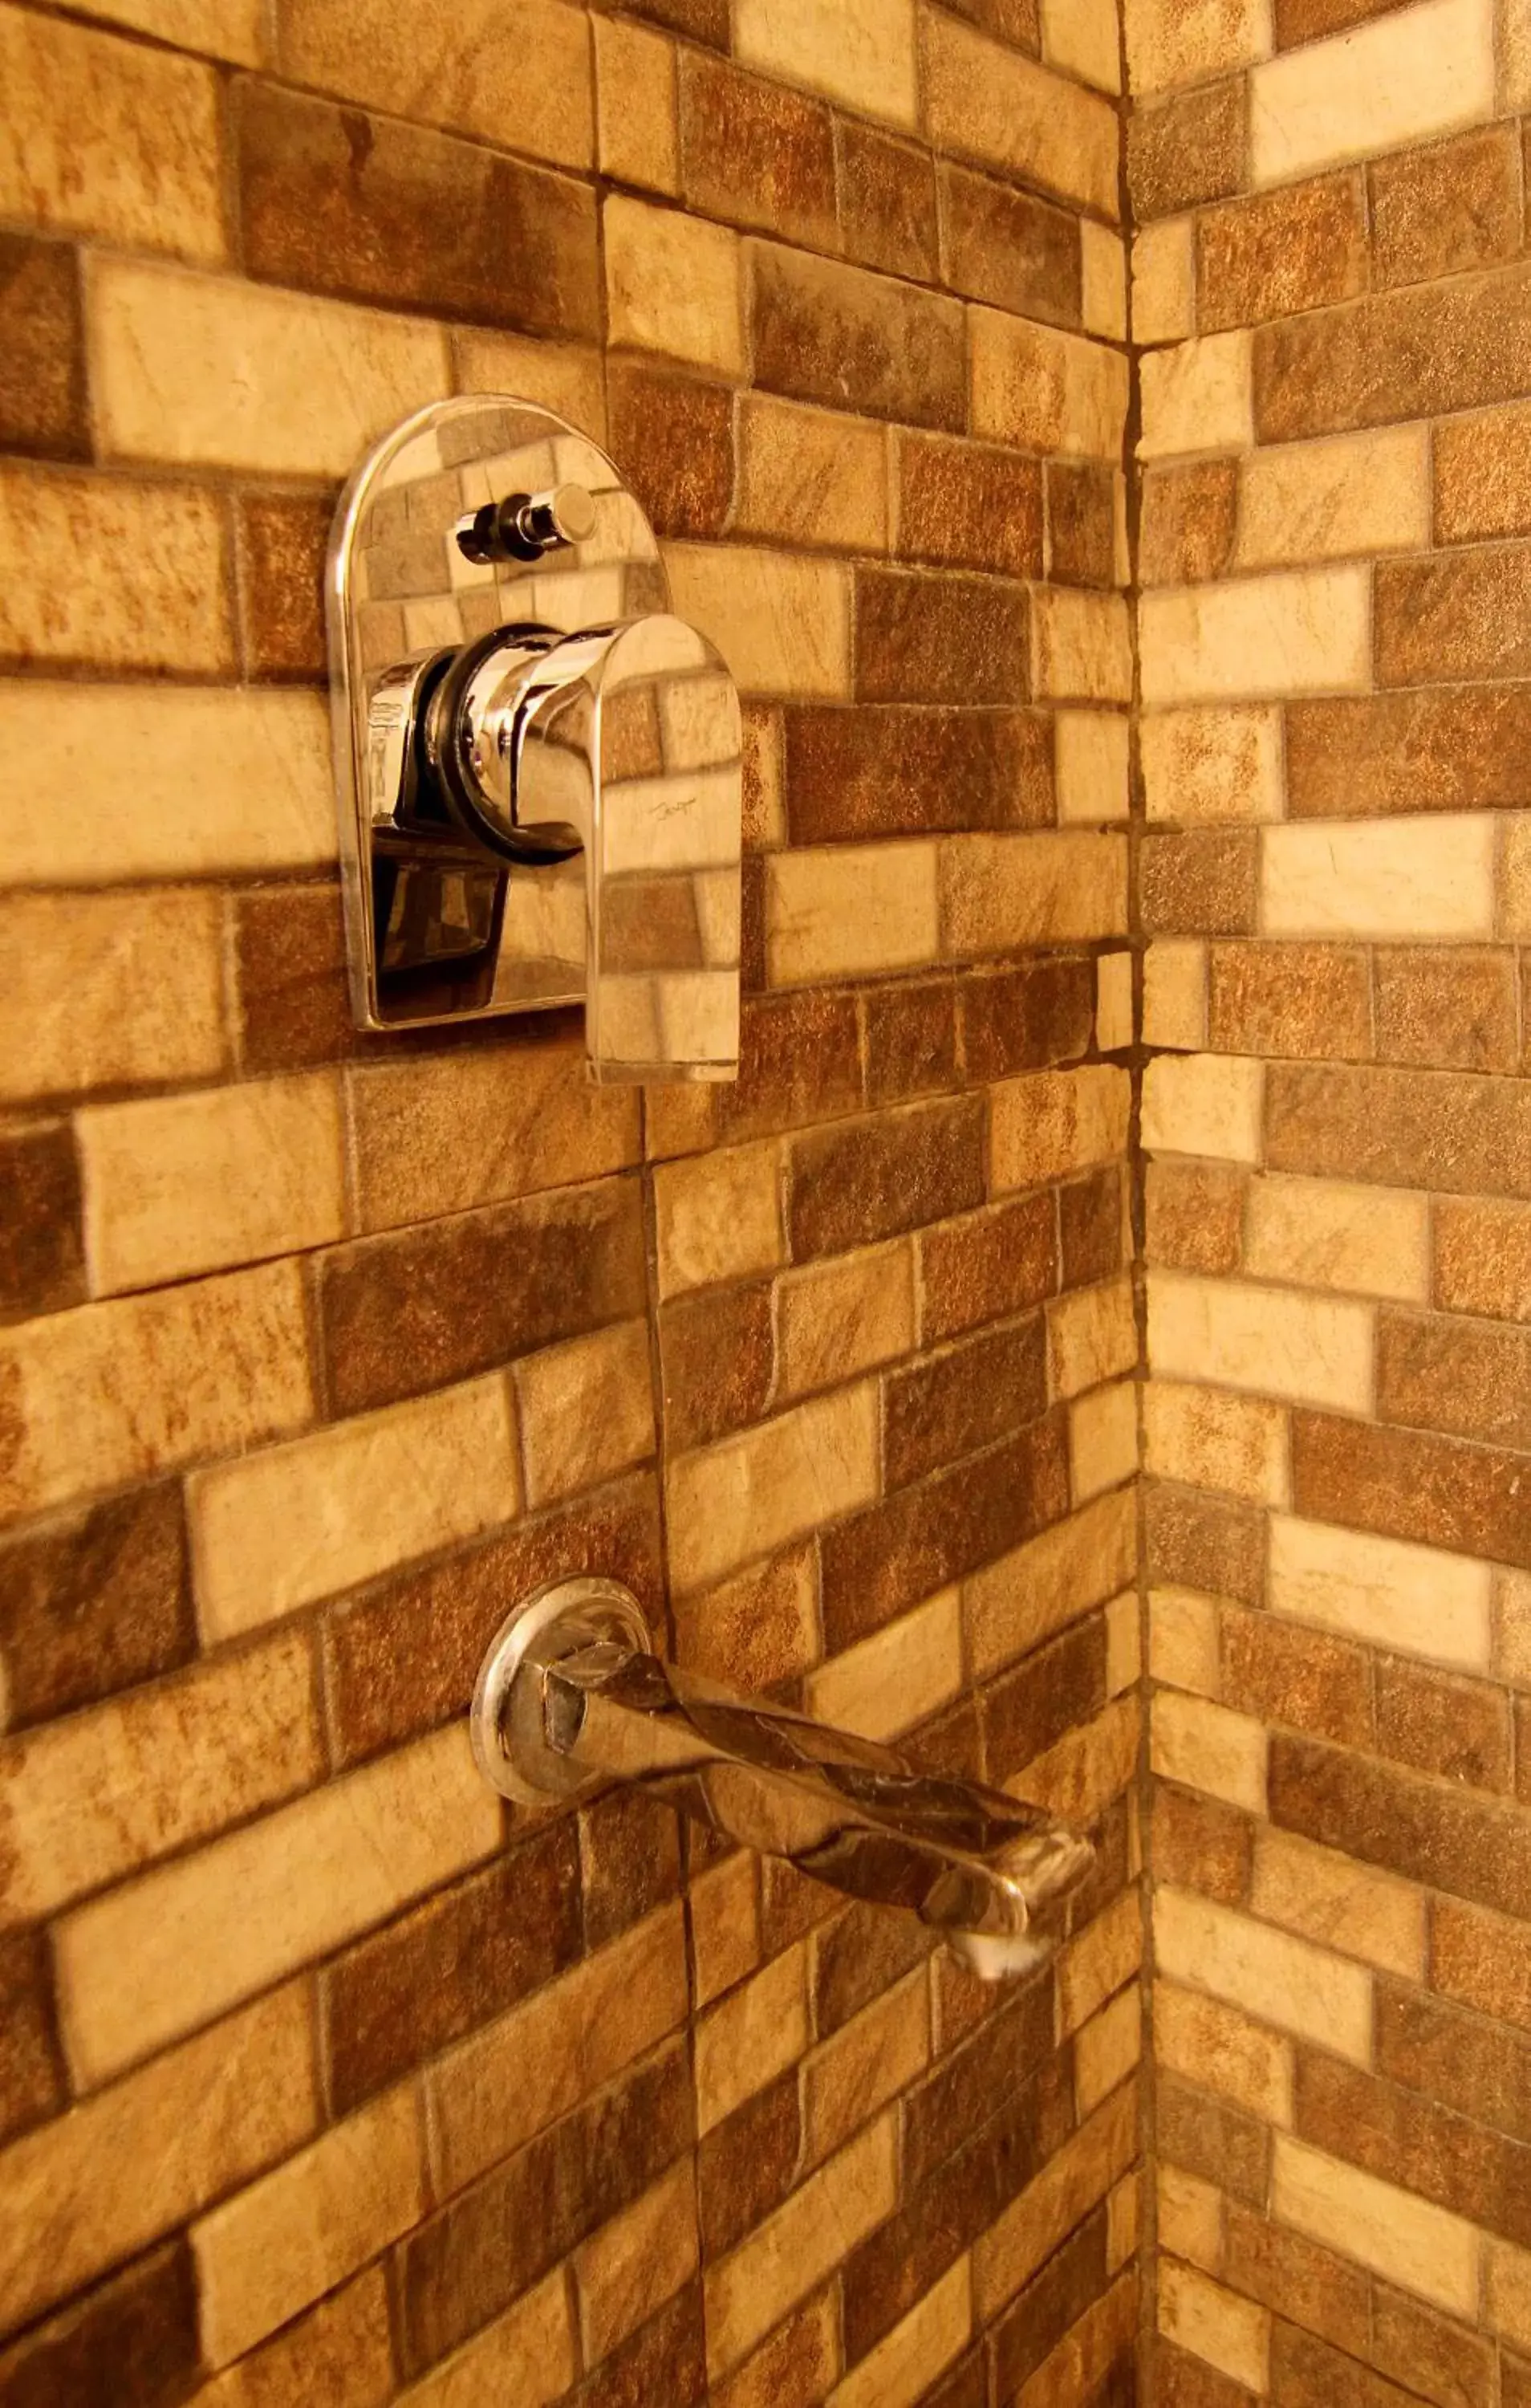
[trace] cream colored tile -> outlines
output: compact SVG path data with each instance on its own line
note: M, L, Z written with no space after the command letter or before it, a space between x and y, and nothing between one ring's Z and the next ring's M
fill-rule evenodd
M1216 2187L1174 2166L1164 2164L1157 2169L1157 2236L1162 2249L1209 2272L1217 2272L1222 2263L1223 2242L1223 2200Z
M451 24L431 17L423 22L407 0L300 0L280 11L280 66L290 79L408 117L503 145L513 125L516 148L568 166L590 167L595 161L588 35L581 11L554 0L520 0L509 21L495 0L462 0ZM537 60L538 106L527 108L525 61Z
M547 2408L562 2398L577 2379L577 2362L565 2272L561 2267L454 2354L433 2368L422 2381L397 2395L399 2408L482 2408L486 2401L514 2401L517 2408ZM263 2401L250 2408L266 2408Z
M383 2262L376 2263L312 2309L267 2344L197 2389L194 2408L272 2408L273 2401L308 2395L326 2400L327 2408L379 2408L393 2396L394 2382L387 2281Z
M1034 452L1091 458L1115 465L1120 463L1128 396L1128 365L1123 352L1089 339L988 308L974 307L968 312L973 433Z
M1071 1494L1080 1503L1135 1475L1138 1468L1138 1392L1135 1383L1123 1381L1079 1398L1070 1407L1069 1428Z
M892 2114L874 2124L805 2183L730 2256L713 2265L703 2277L709 2375L714 2381L738 2362L790 2309L811 2293L840 2260L895 2207L897 2195L896 2123Z
M595 2367L693 2277L699 2258L694 2167L684 2158L640 2198L604 2226L574 2254L585 2364Z
M1506 1679L1531 1685L1531 1575L1499 1569L1494 1578L1495 1668Z
M880 552L888 548L886 431L861 419L800 407L760 394L746 397L739 417L737 482L731 525L735 533L819 548Z
M825 2408L913 2408L966 2347L972 2329L971 2260L964 2254L831 2392Z
M1090 218L1080 219L1081 251L1081 315L1085 333L1112 341L1126 342L1128 330L1126 251L1122 236Z
M1271 708L1187 710L1143 716L1138 733L1148 819L1194 824L1280 818L1283 810L1280 713Z
M1531 939L1531 816L1505 819L1500 837L1498 932L1511 937Z
M1365 1532L1349 1530L1287 1516L1276 1516L1270 1527L1269 1602L1272 1609L1375 1644L1469 1670L1487 1670L1491 1649L1491 1575L1488 1564Z
M1109 93L1115 93L1122 90L1120 31L1115 0L1041 0L1043 55L1047 62Z
M680 192L680 171L675 44L648 28L611 17L594 20L596 59L598 150L601 173L623 182L634 183L673 196Z
M1472 2320L1477 2314L1482 2242L1472 2225L1398 2188L1281 2134L1276 2138L1272 2179L1272 2206L1278 2220L1449 2312Z
M503 1377L498 1373L311 1432L301 1439L196 1474L188 1492L198 1621L206 1640L220 1641L513 1517L520 1501L510 1417Z
M1256 1833L1251 1896L1252 1910L1263 1918L1317 1942L1416 1982L1424 1979L1425 1904L1424 1898L1399 1880L1285 1832L1266 1826Z
M1127 952L1100 954L1096 966L1096 1042L1103 1053L1129 1048L1134 1040L1134 1013L1132 985L1132 955Z
M1429 546L1431 523L1429 429L1422 423L1320 441L1266 446L1250 453L1240 465L1236 566L1251 568Z
M743 64L847 104L853 109L912 128L917 112L914 0L734 0L733 51Z
M809 2028L806 1979L806 1942L800 1942L779 1956L703 2016L694 2035L698 2132L704 2135L799 2059L808 2045Z
M1016 950L1031 944L1086 940L1127 934L1126 846L1121 836L1073 830L1009 836L965 835L945 839L939 847L943 958L957 960Z
M455 389L461 393L508 393L533 400L604 443L607 421L603 355L595 348L517 336L494 330L457 328L451 337L455 362Z
M1264 1064L1252 1058L1202 1054L1158 1057L1148 1064L1144 1078L1141 1140L1145 1147L1158 1153L1194 1154L1231 1162L1258 1163L1263 1150Z
M765 864L767 975L773 986L801 984L928 965L937 958L940 947L937 882L938 849L934 839L880 845L860 844L786 851L769 855Z
M1110 1601L1107 1609L1107 1694L1113 1698L1137 1686L1142 1676L1141 1603L1135 1591L1129 1591Z
M1037 2176L977 2242L974 2248L975 2295L980 2317L986 2322L1006 2305L1102 2200L1138 2154L1136 2096L1127 2090L1109 2099L1070 2135Z
M1421 0L1421 4L1264 62L1251 77L1252 174L1256 186L1281 182L1340 161L1396 148L1492 117L1495 106L1493 0Z
M665 354L733 379L744 376L747 362L741 292L740 245L737 235L705 221L619 194L609 194L602 210L609 341Z
M1254 1276L1424 1303L1429 1296L1428 1201L1423 1195L1294 1177L1267 1176L1251 1183L1246 1217L1244 1266Z
M826 1386L911 1352L917 1337L913 1245L907 1240L894 1244L810 1266L781 1278L777 1289L777 1337L780 1393L786 1398Z
M1266 1810L1267 1736L1261 1724L1202 1698L1165 1689L1153 1698L1151 1715L1151 1764L1156 1775L1221 1799L1250 1813L1263 1816Z
M15 1415L14 1433L0 1472L0 1512L20 1513L136 1482L207 1455L258 1443L304 1424L313 1411L305 1312L297 1265L283 1263L126 1299L94 1304L0 1331L0 1389Z
M1162 220L1137 232L1133 237L1131 306L1133 340L1142 344L1179 342L1194 334L1195 314L1195 273L1193 217L1185 216Z
M1261 924L1266 934L1452 939L1493 933L1495 922L1495 824L1488 813L1300 824L1266 829L1262 836Z
M77 2081L93 2085L226 2011L236 2002L318 1957L492 1854L501 1842L499 1802L472 1764L465 1727L456 1724L77 1910L55 1928L64 2045Z
M1059 822L1092 824L1126 819L1129 810L1128 781L1129 722L1121 714L1080 710L1062 710L1055 716L1055 769Z
M1147 1383L1143 1391L1145 1468L1153 1477L1224 1491L1260 1504L1281 1506L1289 1501L1287 1414L1278 1405L1202 1386L1154 1379Z
M1059 2042L1080 2030L1118 1991L1136 1979L1141 1970L1143 1952L1142 1901L1135 1890L1123 1893L1081 1933L1071 1940L1060 1950L1055 1965L1056 2027Z
M1072 1398L1106 1381L1131 1371L1137 1368L1138 1345L1130 1279L1124 1277L1108 1283L1071 1292L1049 1303L1046 1313L1051 1392L1055 1398Z
M851 692L849 575L845 567L828 561L746 548L671 544L664 547L675 609L718 645L741 690L759 695L848 697Z
M1152 1274L1149 1281L1149 1353L1154 1375L1224 1384L1297 1402L1357 1412L1370 1412L1373 1393L1373 1314L1367 1306L1259 1287L1240 1282L1205 1280L1165 1272Z
M708 1284L775 1268L786 1259L781 1219L780 1149L774 1141L723 1151L659 1167L654 1173L660 1291L664 1298Z
M874 2114L919 2079L928 2064L930 2014L927 1972L923 1963L911 1975L848 2021L806 2060L803 2071L802 2100L807 2163L817 2163L836 2150Z
M937 150L970 156L1014 178L1039 183L1114 220L1119 207L1119 129L1112 103L936 9L924 7L921 13L924 130ZM762 7L775 0L754 0Z
M7 970L0 998L0 1103L50 1095L215 1075L226 1066L222 969L222 910L217 896L190 890L164 890L149 895L21 895L0 897L0 953Z
M263 473L342 477L397 421L450 390L446 340L442 328L400 316L130 261L107 259L94 265L86 287L93 342L93 391L104 455L241 468Z
M283 1635L271 1645L236 1656L222 1656L180 1678L147 1685L27 1733L0 1749L0 1922L37 1921L79 1896L207 1837L308 1786L325 1770L308 1635Z
M265 14L258 0L106 0L106 5L92 7L90 14L114 24L150 35L174 49L204 53L237 64L258 65L266 63Z
M672 1577L678 1589L699 1588L874 1498L879 1481L878 1398L875 1381L808 1402L701 1452L681 1457L667 1470L667 1487Z
M318 2112L312 2004L306 1985L293 1984L162 2057L129 2078L22 2137L0 2154L0 2182L8 2213L0 2222L0 2320L13 2329L197 2214L207 2202L301 2145L315 2129Z
M40 666L83 663L98 669L179 673L197 678L228 676L236 666L229 611L224 511L219 495L190 486L10 466L0 467L0 553L7 571L0 586L0 653ZM68 579L59 577L60 561L72 565ZM80 528L90 530L90 543L81 550ZM31 22L54 27L58 21L37 18Z
M1075 2036L1075 2087L1077 2111L1081 2120L1135 2071L1142 2054L1142 2000L1137 1987L1123 1991Z
M419 2102L412 2086L394 2089L323 2134L317 2142L204 2217L192 2230L204 2358L216 2368L241 2355L343 2280L418 2221L425 2202Z
M759 1882L756 1858L751 1850L742 1850L693 1881L690 1890L692 1945L698 2006L704 2006L754 1969L761 1957Z
M1206 1899L1161 1887L1154 1898L1153 1924L1159 1974L1190 1988L1205 1990L1261 2020L1364 2067L1369 2066L1372 2036L1372 1985L1369 1974L1360 1968Z
M1290 2127L1293 2119L1295 2064L1293 2043L1220 2000L1161 1982L1154 1993L1153 2023L1156 2057L1168 2070L1203 2087L1216 2091L1252 2116L1279 2128Z
M1155 1682L1215 1700L1221 1690L1220 1623L1216 1598L1201 1593L1179 1587L1155 1587L1149 1596L1149 1660L1151 1676Z
M876 1740L890 1742L951 1701L963 1685L960 1592L952 1587L809 1672L806 1685L806 1709L816 1720Z
M1142 691L1147 705L1243 695L1261 696L1362 690L1370 678L1370 609L1368 572L1356 566L1296 571L1181 590L1144 594L1139 602ZM1333 840L1332 823L1311 832L1322 840ZM1286 923L1271 917L1267 899L1266 927L1281 930Z
M1009 1792L1074 1828L1089 1828L1131 1789L1138 1771L1141 1736L1141 1714L1137 1696L1117 1698L1090 1722L1073 1729L1004 1784Z
M1131 1082L1127 1071L1112 1065L1088 1065L1076 1069L1040 1072L1003 1082L993 1090L991 1105L991 1187L994 1194L1044 1185L1065 1176L1123 1158L1126 1151Z
M1255 2394L1263 2396L1269 2390L1269 2354L1271 2321L1270 2312L1221 2286L1195 2269L1166 2258L1159 2265L1156 2317L1159 2331L1182 2349Z
M1180 453L1250 447L1254 441L1252 336L1248 330L1235 330L1180 343L1173 348L1147 353L1140 362L1142 424L1138 449L1139 458L1149 460Z
M1196 81L1241 68L1268 56L1273 45L1270 0L1125 0L1124 22L1130 88L1138 93Z
M654 1425L647 1324L642 1320L624 1323L524 1359L514 1373L527 1503L533 1509L557 1497L597 1484L648 1457L654 1450Z
M1083 1613L1113 1598L1137 1577L1137 1505L1130 1491L1109 1493L968 1579L962 1587L972 1676L983 1678L1028 1652Z
M1130 701L1133 689L1131 636L1127 606L1123 596L1052 586L1033 588L1032 606L1033 689L1038 697L1087 701Z
M1531 2346L1531 2255L1492 2238L1487 2243L1483 2313L1490 2327L1524 2349Z
M1148 1045L1195 1052L1207 1045L1207 945L1200 942L1159 939L1150 943L1145 953L1144 975L1143 1037Z
M10 774L0 791L0 851L7 884L54 886L328 865L336 857L336 813L327 712L321 695L302 691L97 685L25 681L0 688ZM214 919L204 897L135 897L113 901L117 920L172 908ZM122 809L122 763L133 762L133 810Z

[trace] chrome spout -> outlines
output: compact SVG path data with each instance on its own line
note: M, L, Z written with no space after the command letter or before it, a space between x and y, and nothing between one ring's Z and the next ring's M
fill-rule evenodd
M646 1789L733 1840L787 1861L847 1895L909 1912L942 1934L960 1958L983 1979L998 1980L1040 1964L1063 1932L1068 1899L1095 1862L1090 1842L1038 1811L982 1784L919 1772L897 1752L763 1699L739 1696L658 1658L635 1599L615 1583L586 1578L550 1585L528 1599L503 1625L481 1668L471 1718L478 1766L501 1793L523 1804L572 1799L615 1779Z

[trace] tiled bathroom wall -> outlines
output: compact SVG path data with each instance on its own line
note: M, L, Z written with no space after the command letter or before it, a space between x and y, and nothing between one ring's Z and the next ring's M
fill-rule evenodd
M1129 0L1136 333L1142 339L1141 720L1146 1180L1150 1382L1145 1390L1146 1541L1152 1604L1159 2400L1170 2408L1323 2408L1349 2397L1377 2408L1523 2408L1531 2396L1531 1072L1526 963L1531 834L1531 292L1522 120L1531 95L1526 12L1462 0L1390 9L1329 0L1186 7Z
M1138 2130L1136 1331L1124 1211L1130 1039L1123 437L1128 397L1115 15L1093 0L665 0L613 13L551 0L99 0L82 12L0 5L0 2401L5 2408L579 2407L1121 2408L1134 2395ZM373 437L434 394L479 388L527 394L607 438L665 536L677 604L721 643L748 698L748 996L737 1087L594 1091L568 1021L364 1041L345 1007L323 680L320 566L337 486ZM577 1817L504 1813L470 1768L463 1716L484 1642L526 1588L579 1568L630 1581L677 1656L1037 1798L1096 1831L1101 1869L1056 1966L1014 1992L982 1993L916 1933L614 1794Z

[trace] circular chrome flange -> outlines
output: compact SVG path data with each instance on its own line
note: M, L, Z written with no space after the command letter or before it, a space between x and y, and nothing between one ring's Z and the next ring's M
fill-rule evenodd
M500 1626L480 1665L470 1716L471 1745L479 1770L496 1791L518 1804L536 1806L572 1799L599 1784L600 1779L569 1763L546 1743L541 1673L551 1665L603 1641L645 1653L652 1646L647 1622L633 1594L620 1584L589 1575L547 1584L521 1602Z

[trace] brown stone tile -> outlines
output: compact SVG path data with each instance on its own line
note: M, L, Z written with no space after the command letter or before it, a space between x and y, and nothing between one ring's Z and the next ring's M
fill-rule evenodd
M1225 1609L1222 1617L1223 1703L1265 1722L1284 1725L1351 1746L1366 1748L1374 1744L1370 1660L1366 1650L1347 1641L1261 1614Z
M1306 43L1388 12L1397 6L1397 0L1276 0L1275 22L1278 49L1285 49Z
M7 1669L8 1728L27 1727L188 1663L197 1650L191 1601L181 1495L178 1484L142 1489L58 1520L0 1548L0 1644Z
M676 1811L638 1790L620 1786L580 1812L579 1847L583 1900L584 1944L588 1950L605 1946L680 1892L681 1885L680 1837Z
M317 2305L280 2329L271 2340L239 2358L213 2386L195 2395L196 2408L382 2408L392 2397L394 2380L384 2265L377 2262L343 2288L327 2294Z
M1531 2361L1521 2360L1505 2352L1501 2354L1501 2408L1531 2408Z
M903 1610L998 1556L1063 1517L1067 1510L1066 1445L1062 1414L1056 1412L987 1453L866 1509L821 1535L823 1616L826 1646L832 1653L866 1636Z
M745 1000L741 1011L740 1065L737 1082L651 1089L646 1096L649 1151L657 1157L769 1135L856 1111L862 1100L858 1019L854 996L816 990Z
M729 389L614 358L608 366L608 403L611 446L633 490L660 535L703 538L720 533L726 521L734 491L735 461L733 395Z
M1266 1167L1469 1195L1531 1195L1531 1092L1505 1081L1423 1070L1273 1064L1266 1077Z
M505 1614L507 1598L599 1564L604 1574L630 1585L652 1613L663 1593L657 1496L652 1475L645 1471L604 1492L502 1533L441 1565L382 1584L365 1598L330 1615L323 1638L336 1749L341 1763L356 1762L466 1711L484 1649Z
M257 679L319 681L327 675L327 646L324 615L324 575L334 507L333 499L256 494L240 496L237 510L244 654L248 675Z
M1079 1059L1089 1048L1095 1015L1095 968L1088 959L1059 956L1034 960L1015 968L966 977L958 989L966 1067L969 1080L987 1082Z
M797 2177L802 2157L798 2072L794 2066L752 2096L702 2138L697 2156L698 2205L703 2258L719 2258L732 2248L786 2197Z
M988 2408L988 2378L986 2358L981 2349L976 2349L962 2358L947 2375L926 2393L923 2408Z
M1484 1555L1513 1563L1531 1564L1531 1507L1524 1498L1524 1465L1514 1455L1406 1429L1376 1429L1318 1413L1297 1412L1293 1421L1295 1501L1299 1513L1460 1552Z
M921 1106L801 1137L793 1144L788 1217L793 1261L802 1262L902 1233L972 1208L983 1200L985 1178L983 1114L977 1097Z
M1046 464L1048 530L1048 575L1052 582L1107 590L1116 584L1116 474L1109 464L1089 461L1068 462L1053 460Z
M861 264L897 276L933 282L938 277L939 251L936 172L930 154L848 119L836 122L841 230L847 253Z
M1397 1760L1468 1786L1509 1794L1512 1783L1510 1701L1495 1688L1402 1659L1383 1657L1376 1667L1379 1752Z
M951 0L950 13L959 16L991 36L1034 56L1040 56L1041 36L1038 0Z
M1377 1987L1376 2070L1380 2075L1491 2128L1521 2141L1531 2140L1531 2039L1523 2038L1384 1977Z
M670 1302L660 1312L665 1442L677 1450L701 1445L763 1417L768 1407L776 1375L770 1282L766 1281L730 1288L711 1289Z
M0 2408L177 2408L189 2398L199 2369L195 2273L190 2246L181 2238L138 2261L32 2331L0 2356Z
M957 991L953 980L948 978L905 983L866 994L861 999L866 1040L867 1096L873 1105L900 1102L919 1096L947 1091L957 1084Z
M1235 325L1252 324L1348 299L1365 289L1367 266L1364 186L1359 170L1311 180L1208 210L1197 220L1197 325L1202 334Z
M1369 169L1373 279L1380 288L1423 281L1512 260L1522 244L1521 162L1514 127L1505 125L1469 133L1450 141L1375 162Z
M865 838L1042 825L1053 819L1052 738L1049 720L1030 712L869 708L849 710L803 706L786 713L786 788L789 824L794 843L833 842ZM901 648L895 629L889 628L882 640L885 677ZM913 615L902 648L921 647L920 615Z
M569 2408L646 2408L662 2396L668 2408L704 2408L708 2392L702 2286L695 2280L612 2353L569 2396Z
M51 1979L43 1932L21 1929L0 1937L0 2141L7 2140L57 2113L66 2102L65 2080L55 2034ZM6 2400L4 2382L0 2377L0 2402Z
M1524 763L1531 741L1531 690L1501 685L1293 703L1285 710L1288 810L1293 818L1334 817L1521 806L1525 800Z
M847 1909L832 1896L831 1904L841 1904L841 1911L817 1934L812 1961L811 1988L815 2032L822 2041L837 2031L931 1954L932 1937L914 1918L890 1917L883 1909L858 1903Z
M1531 1329L1384 1309L1378 1326L1378 1415L1382 1420L1525 1451L1531 1448Z
M1378 681L1384 685L1405 685L1500 676L1524 676L1531 666L1531 649L1515 621L1531 598L1531 546L1489 547L1417 561L1379 564L1376 572L1376 654Z
M1453 411L1522 396L1531 386L1531 274L1521 266L1466 283L1443 283L1424 292L1405 289L1257 328L1253 340L1256 434L1261 441L1274 441Z
M1270 2399L1277 2408L1327 2408L1339 2397L1356 2403L1356 2408L1417 2408L1416 2394L1405 2392L1298 2327L1279 2321L1272 2329L1270 2356Z
M981 1700L989 1779L1005 1784L1071 1729L1080 1728L1104 1709L1106 1701L1106 1635L1104 1616L1096 1612L1026 1657L1020 1666L991 1684Z
M357 1048L347 987L345 938L337 886L282 886L248 892L236 898L235 944L239 1002L240 1060L246 1071L282 1071L342 1058Z
M1524 2245L1531 2225L1531 2147L1477 2125L1438 2104L1304 2049L1298 2057L1295 2121L1296 2132L1330 2154Z
M956 432L966 423L966 384L963 314L959 303L851 267L762 244L752 246L752 322L756 384L763 389L868 415Z
M1255 2396L1205 2361L1177 2347L1158 2333L1149 2335L1155 2388L1152 2396L1161 2408L1251 2408Z
M1246 1182L1240 1173L1222 1167L1168 1161L1149 1163L1146 1173L1146 1253L1148 1261L1166 1268L1219 1274L1237 1270L1241 1260L1243 1203Z
M680 56L680 104L685 198L690 208L708 217L755 227L814 249L834 249L837 233L835 152L831 112L822 104L694 50Z
M953 291L1023 317L1076 329L1081 324L1082 273L1080 225L1076 215L1010 186L943 162L938 171L946 245L945 281Z
M1277 1733L1271 1741L1270 1818L1280 1826L1460 1898L1524 1920L1531 1903L1531 1862L1524 1844L1524 1821L1510 1808L1450 1790L1387 1765L1339 1753L1315 1742Z
M91 452L78 254L72 246L19 234L0 235L0 442L6 449L56 458L88 459Z
M1121 1170L1110 1166L1058 1190L1060 1233L1063 1254L1062 1285L1066 1290L1108 1278L1122 1267L1124 1242Z
M1424 2303L1377 2285L1370 2356L1378 2367L1441 2408L1488 2408L1494 2379L1494 2345L1482 2337L1467 2331Z
M1194 1889L1226 1905L1240 1905L1248 1897L1252 1861L1252 1826L1232 1808L1200 1795L1156 1783L1152 1807L1152 1856L1154 1877L1180 1887Z
M1438 1206L1433 1218L1434 1300L1448 1310L1515 1321L1531 1320L1531 1216L1520 1206L1466 1200Z
M1044 1324L1039 1313L1024 1322L969 1338L943 1354L890 1375L883 1383L883 1481L887 1490L902 1487L991 1443L1045 1411L1047 1400L1047 1352Z
M333 1409L337 1414L358 1412L468 1376L549 1343L643 1311L646 1294L641 1203L637 1181L620 1180L549 1194L338 1249L323 1258L320 1276L319 1301Z
M1152 934L1237 935L1252 933L1255 924L1259 840L1253 829L1212 829L1144 836L1140 857L1141 906L1144 928Z
M0 1134L0 1190L7 1197L6 1212L0 1223L0 1323L57 1311L84 1300L86 1292L83 1254L79 1171L72 1131L67 1122Z
M1236 463L1220 459L1182 467L1150 469L1143 479L1138 560L1140 580L1146 585L1202 582L1224 574L1231 564L1236 529L1238 474Z
M713 2387L714 2408L819 2408L833 2387L837 2371L837 2290L832 2286L792 2313L739 2368Z
M951 1337L988 1320L1005 1317L1056 1291L1058 1280L1058 1244L1052 1196L1037 1194L926 1231L920 1241L923 1281L923 1327L926 1340Z
M1510 1071L1520 1067L1515 961L1510 951L1423 948L1381 949L1376 955L1377 1000L1377 1052L1381 1060L1480 1071Z
M897 447L899 508L896 549L902 557L1023 577L1040 577L1043 567L1043 474L1040 463L1002 451L925 436L900 436Z
M1366 1060L1372 1053L1370 977L1367 955L1363 949L1299 943L1250 943L1211 947L1209 964L1209 1039L1215 1051L1268 1058L1283 1057Z
M1228 2203L1224 2225L1225 2242L1223 2273L1228 2286L1357 2356L1365 2353L1369 2344L1371 2326L1371 2284L1362 2269L1233 2201Z
M1161 2075L1155 2092L1160 2157L1216 2186L1233 2199L1257 2209L1264 2208L1267 2190L1270 2135L1266 2128L1233 2107L1190 2087L1176 2077Z
M1140 223L1235 194L1244 185L1247 134L1247 101L1244 77L1238 76L1134 107L1126 120L1127 179L1134 216Z
M624 11L694 40L726 51L730 44L729 0L623 0Z
M1023 587L974 577L938 577L879 568L861 568L855 574L854 690L860 700L886 704L922 702L979 705L1024 702L1028 693L1029 603Z
M537 334L597 334L602 321L594 198L588 187L431 130L341 108L257 80L243 79L235 86L235 136L247 267L257 279Z
M1266 1542L1265 1516L1257 1510L1236 1501L1150 1481L1143 1487L1148 1574L1156 1581L1233 1598L1252 1606L1263 1604Z
M1089 2307L1103 2294L1108 2285L1107 2211L1103 2203L1085 2220L1019 2295L994 2327L993 2344L997 2398L1010 2401Z
M760 1922L762 1944L766 1956L776 1956L843 1908L842 1897L804 1873L784 1859L766 1856L760 1860Z

